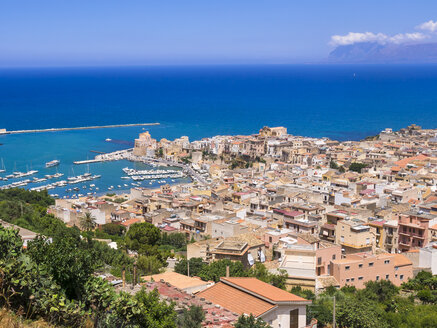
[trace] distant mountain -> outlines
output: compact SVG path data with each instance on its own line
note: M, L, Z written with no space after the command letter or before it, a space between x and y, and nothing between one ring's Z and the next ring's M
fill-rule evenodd
M372 42L365 42L361 43L356 43L352 45L339 46L330 53L328 60L329 62L342 63L437 63L437 43L407 44L388 44L384 45Z

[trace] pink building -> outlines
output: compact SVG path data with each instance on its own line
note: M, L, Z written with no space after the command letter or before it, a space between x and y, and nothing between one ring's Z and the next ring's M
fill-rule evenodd
M377 255L373 255L368 253L359 253L350 255L342 259L332 261L332 271L331 275L335 278L341 287L348 285L358 288L364 288L367 281L389 280L397 286L399 286L413 276L412 262L402 254L390 254L386 253Z
M421 248L427 245L429 241L430 233L429 228L436 224L437 224L437 216L435 215L425 213L421 211L409 211L404 213L399 216L398 232L399 236L398 241L399 245L398 246L399 250L403 251L407 251L414 248Z

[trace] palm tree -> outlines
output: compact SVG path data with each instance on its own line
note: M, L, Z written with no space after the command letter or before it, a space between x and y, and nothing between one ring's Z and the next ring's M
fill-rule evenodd
M83 216L80 219L80 227L84 230L88 231L92 230L95 226L96 224L95 219L90 212L85 212Z

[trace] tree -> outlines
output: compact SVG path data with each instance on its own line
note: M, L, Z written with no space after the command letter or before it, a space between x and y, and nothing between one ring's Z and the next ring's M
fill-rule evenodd
M392 299L396 295L398 294L398 289L391 281L387 280L381 280L379 281L369 281L365 283L366 288L361 292L369 299L375 300L381 303L385 303Z
M204 267L208 266L208 264L204 262L202 258L192 258L189 260L183 259L177 262L174 269L175 272L185 275L188 275L188 263L189 261L190 269L190 276L198 276L203 269Z
M230 260L225 259L223 260L219 260L211 263L203 268L199 274L200 278L206 281L210 281L219 282L221 277L226 277L226 267L229 266L230 276L233 277L247 277L248 273L243 266L242 262L234 262Z
M256 319L251 313L249 316L243 315L240 316L234 326L236 328L270 328L271 326L269 325L261 319L260 318Z
M178 317L178 327L181 328L200 328L202 327L202 323L205 319L205 314L202 307L201 306L191 305L188 309L184 309L182 314Z
M384 313L383 309L378 304L367 299L359 299L355 297L347 297L343 302L339 302L336 312L336 320L339 327L356 328L384 328L388 326L383 317Z
M330 168L334 169L338 169L339 167L337 163L335 161L331 160L330 163Z
M83 230L88 231L92 230L96 225L96 220L90 212L85 212L83 216L80 218L79 222L80 226Z
M340 173L344 173L346 171L344 167L342 165L341 167L340 165L339 170Z
M102 226L102 231L110 235L116 236L120 236L120 237L124 235L126 231L126 227L125 227L122 225L113 223L109 223Z
M176 328L176 314L173 304L168 304L164 301L160 301L158 290L155 290L149 293L142 289L133 296L122 291L114 303L112 312L104 325L100 327L130 327L135 328L139 327L146 328Z
M80 239L78 240L67 236L64 238L54 239L52 243L48 238L38 237L28 245L28 253L32 260L40 265L44 269L48 271L53 278L65 291L69 298L80 299L83 295L84 288L85 284L94 270L96 262L95 258L92 252L85 250Z
M349 165L349 170L352 171L354 171L358 173L361 173L362 169L367 167L367 164L355 162L353 163L351 163L350 167Z
M159 259L155 256L144 256L142 255L138 257L137 263L137 267L140 273L144 275L149 275L156 274L160 273L164 265L163 264L160 259Z
M249 275L258 279L262 281L273 285L274 286L285 290L286 288L286 281L288 277L288 276L285 270L283 270L279 271L279 274L275 274L268 271L268 270L263 263L261 263L257 262L249 271Z
M131 226L126 234L125 241L127 247L131 250L139 252L142 248L144 253L150 253L152 249L150 248L157 244L161 236L160 231L157 227L147 222L142 223L136 223ZM157 249L154 251L157 252Z
M169 245L175 248L176 249L180 249L187 245L187 239L184 233L170 233L172 234L163 233L161 237L161 242L160 240L161 245Z

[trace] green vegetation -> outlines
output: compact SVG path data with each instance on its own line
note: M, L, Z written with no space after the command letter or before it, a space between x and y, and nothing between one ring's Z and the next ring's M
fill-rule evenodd
M50 324L62 327L81 327L90 326L91 322L96 327L175 327L176 314L172 306L160 301L157 291L150 293L142 290L134 296L124 293L117 294L110 284L92 275L97 265L96 264L92 242L80 240L74 230L70 230L65 236L56 236L51 240L41 237L29 244L28 250L24 250L21 239L16 230L6 229L0 226L0 306L16 313L26 320L34 320L43 319Z
M205 314L201 306L191 305L188 309L184 309L182 314L178 317L178 327L183 328L200 328L202 327L202 323L205 319Z
M365 168L369 165L363 163L353 162L355 163L351 163L348 169L350 170L348 171L355 171L353 172L361 173L363 168Z
M330 168L333 169L338 169L339 167L337 163L335 161L331 160L330 163Z
M188 273L188 262L190 265L190 276L197 276L206 281L212 281L216 282L220 281L220 278L226 276L226 267L229 266L229 272L231 277L255 277L261 280L279 288L284 289L287 287L285 285L287 276L285 272L283 271L278 274L270 273L263 263L256 263L252 268L246 269L241 262L236 262L229 260L221 260L215 261L209 264L203 262L201 258L192 258L187 262L186 258L176 263L174 271L187 276Z
M86 212L80 219L79 223L81 228L86 231L89 231L93 229L96 225L95 219L90 212Z
M234 326L236 328L271 328L271 326L269 325L261 319L257 319L251 314L250 316L242 315L240 316Z
M437 327L437 306L436 302L420 301L421 291L426 290L432 290L432 280L437 279L426 273L419 273L418 277L403 284L401 288L396 287L389 281L384 280L367 282L365 289L357 290L353 287L344 287L339 290L332 287L316 297L313 297L313 304L308 307L307 318L317 318L319 327L332 324L333 299L334 295L336 299L336 322L339 327L356 328L391 327L396 328ZM312 299L310 294L300 289L293 289L292 292L300 296Z

